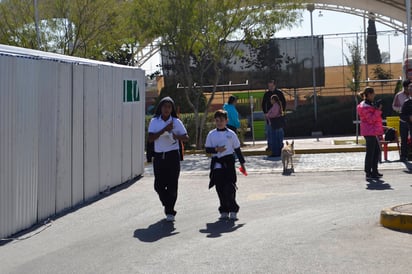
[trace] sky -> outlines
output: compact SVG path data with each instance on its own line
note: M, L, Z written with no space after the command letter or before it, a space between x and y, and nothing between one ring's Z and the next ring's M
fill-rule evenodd
M364 22L362 17L337 12L320 10L313 10L313 31L314 35L324 35L324 56L325 66L337 66L346 65L346 61L345 56L349 56L348 44L352 44L356 43L356 33L359 33L359 42L364 50L363 42ZM376 23L376 29L378 33L378 45L381 52L390 52L390 63L401 62L405 43L405 38L404 34L400 33L396 36L392 29L380 23ZM300 26L289 29L282 30L276 33L275 37L278 38L306 36L311 36L310 19L310 13L307 11L303 11L303 20ZM148 75L159 69L156 64L160 64L160 55L155 55L152 59L145 63L142 67ZM367 19L366 21L366 29L367 27ZM378 32L386 32L380 34ZM321 11L321 17L319 13ZM391 31L389 34L387 31Z

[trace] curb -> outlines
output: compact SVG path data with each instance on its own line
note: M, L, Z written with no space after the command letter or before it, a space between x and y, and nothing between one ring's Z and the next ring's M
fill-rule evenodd
M295 154L313 154L330 153L361 152L365 152L365 146L358 146L354 147L345 147L341 148L337 147L333 148L323 148L303 149L295 149ZM242 148L242 154L246 156L253 156L268 155L268 152L267 152L263 150L249 150L245 149L244 151ZM206 154L204 150L185 150L185 154L189 155L198 154ZM395 151L398 149L395 147L388 147L388 151Z
M402 210L407 207L412 208L412 203L410 204L405 204L399 205L389 208L383 209L380 214L380 221L381 225L387 228L401 231L412 232L412 213L409 209L409 213Z

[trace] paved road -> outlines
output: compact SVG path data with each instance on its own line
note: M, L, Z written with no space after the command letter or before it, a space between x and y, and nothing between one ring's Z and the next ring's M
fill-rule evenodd
M241 207L238 222L218 222L217 196L214 190L207 190L208 181L207 174L208 159L203 156L188 156L183 163L177 208L176 222L172 224L164 222L161 206L153 189L153 177L149 165L145 177L102 199L67 214L0 247L0 273L409 273L410 266L412 235L389 230L379 225L380 209L394 205L412 202L412 176L404 165L398 162L385 163L381 167L385 180L377 183L366 182L362 171L363 153L343 153L336 154L297 155L295 172L289 176L281 175L280 163L261 156L248 157L249 176L239 176L238 201Z

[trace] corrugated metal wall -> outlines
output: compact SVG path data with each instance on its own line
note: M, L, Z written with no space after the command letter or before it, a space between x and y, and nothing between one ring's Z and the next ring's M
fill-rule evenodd
M0 45L0 238L6 237L26 228L54 214L83 202L105 190L144 173L144 125L145 83L144 72L140 69L115 65ZM140 93L140 102L123 103L123 80L137 80Z

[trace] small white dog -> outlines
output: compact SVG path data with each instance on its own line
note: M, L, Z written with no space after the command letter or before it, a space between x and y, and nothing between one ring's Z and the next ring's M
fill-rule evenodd
M283 168L283 174L286 174L287 172L287 168L290 162L291 166L291 172L294 172L293 162L294 148L294 141L292 141L289 145L288 141L286 141L286 145L284 145L281 151L281 156Z

